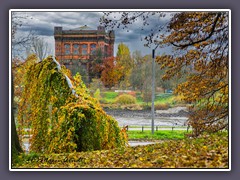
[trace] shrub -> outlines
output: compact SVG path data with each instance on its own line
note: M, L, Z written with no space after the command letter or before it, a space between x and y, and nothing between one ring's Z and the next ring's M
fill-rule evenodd
M170 108L170 105L168 103L165 103L161 104L156 104L155 106L155 110L166 110Z
M119 95L115 100L115 104L116 103L123 105L130 104L135 104L136 102L136 98L131 95L127 94L123 94Z

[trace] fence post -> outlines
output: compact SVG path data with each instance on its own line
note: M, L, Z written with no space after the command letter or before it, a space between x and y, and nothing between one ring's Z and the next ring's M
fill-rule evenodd
M144 126L142 126L142 133L144 130Z
M175 127L172 127L172 132L174 128Z
M158 126L156 126L156 131L158 131Z

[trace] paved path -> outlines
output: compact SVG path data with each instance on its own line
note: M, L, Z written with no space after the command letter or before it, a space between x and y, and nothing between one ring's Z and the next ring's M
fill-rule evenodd
M138 146L142 146L152 144L154 144L158 142L154 142L146 141L148 142L143 141L145 142L137 141L130 141L128 142L131 147Z

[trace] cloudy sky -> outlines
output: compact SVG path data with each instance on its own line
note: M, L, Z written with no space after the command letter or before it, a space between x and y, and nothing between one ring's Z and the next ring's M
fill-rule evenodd
M35 34L40 36L44 38L49 44L54 51L54 39L53 34L54 26L62 26L64 30L77 28L81 26L86 25L92 28L92 29L96 29L99 24L100 26L99 19L103 16L103 12L97 12L91 11L93 12L77 11L50 11L52 12L46 11L32 11L28 10L30 11L16 12L21 16L26 16L28 17L23 23L22 27L18 30L18 35L26 34L27 32L31 31L35 32ZM137 21L127 29L115 29L115 44L114 51L116 56L118 44L122 42L128 46L131 52L138 50L142 51L142 55L151 54L151 49L144 46L144 37L149 33L151 28L164 24L168 18L168 14L165 18L161 18L157 17L150 19L150 25L145 27L142 31L142 21L140 20ZM158 55L165 52L157 52Z

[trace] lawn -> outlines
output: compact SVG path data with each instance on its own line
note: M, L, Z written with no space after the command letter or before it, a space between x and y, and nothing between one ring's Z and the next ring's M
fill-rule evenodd
M185 135L188 132L185 130L159 130L154 132L154 134L151 133L151 130L138 131L132 130L134 131L129 131L127 132L129 141L130 140L169 140L184 139Z
M174 95L169 93L162 93L158 94L155 94L155 104L163 104L167 103L170 104L170 105L174 103ZM136 96L138 105L139 104L146 104L146 102L144 102L140 93L137 93ZM148 103L151 103L151 99L150 102Z
M175 96L173 94L167 93L162 93L160 94L156 94L155 99L155 104L164 104L169 103L167 104L173 105L175 103L174 98ZM102 99L101 99L103 102L112 103L114 102L116 97L120 94L119 92L107 91L103 92L101 92L101 95ZM142 105L142 104L146 104L143 100L140 92L137 92L136 95L137 104Z
M101 92L102 101L105 102L109 103L113 103L115 99L119 94L118 92L107 91L105 92Z

